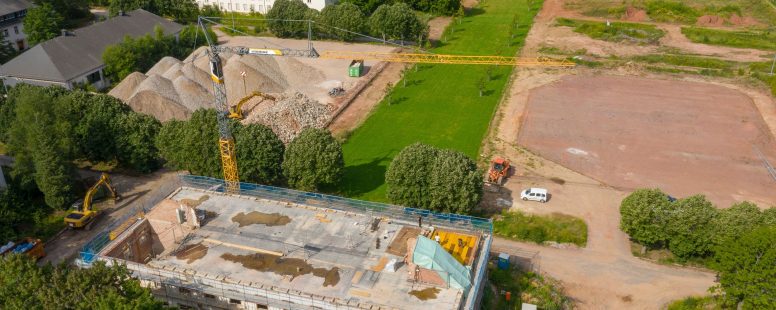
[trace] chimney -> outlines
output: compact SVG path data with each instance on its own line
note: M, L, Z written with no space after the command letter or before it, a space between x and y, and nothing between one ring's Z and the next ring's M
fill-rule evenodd
M119 10L118 15L119 16L125 16L124 11L123 10Z
M68 35L67 30L65 29L61 29L61 36L63 36L63 37Z

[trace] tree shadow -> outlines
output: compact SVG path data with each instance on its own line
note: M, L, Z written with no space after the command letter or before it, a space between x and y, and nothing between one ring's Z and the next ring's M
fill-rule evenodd
M484 8L480 7L474 7L466 10L466 16L468 17L480 15L485 13L485 12Z
M344 177L341 188L343 193L347 196L358 196L374 190L384 184L385 176L387 169L387 164L383 162L389 158L385 157L376 158L366 163L345 167Z
M483 91L483 97L488 96L489 96L495 93L495 91L493 90L487 90Z

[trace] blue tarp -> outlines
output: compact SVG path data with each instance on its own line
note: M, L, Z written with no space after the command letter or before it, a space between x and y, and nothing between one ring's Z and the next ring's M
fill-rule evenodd
M443 279L445 279L450 287L461 289L466 293L472 285L470 270L461 264L438 243L430 239L423 236L419 236L413 252L413 263L423 268L437 271Z

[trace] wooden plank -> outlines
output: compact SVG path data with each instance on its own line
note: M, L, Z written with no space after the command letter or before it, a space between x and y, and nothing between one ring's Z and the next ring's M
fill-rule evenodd
M250 251L267 254L277 256L283 256L283 253L279 252L262 249L253 247L235 244L207 238L202 241L209 243L217 245L223 245L229 247Z

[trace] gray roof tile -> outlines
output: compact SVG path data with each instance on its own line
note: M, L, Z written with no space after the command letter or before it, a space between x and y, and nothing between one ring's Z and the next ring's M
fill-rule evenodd
M26 9L31 8L33 5L31 1L25 0L0 0L0 16L20 11Z

